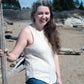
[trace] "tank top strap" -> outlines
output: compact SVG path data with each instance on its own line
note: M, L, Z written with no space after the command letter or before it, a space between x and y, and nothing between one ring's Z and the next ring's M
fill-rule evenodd
M38 37L39 36L41 38L45 37L44 32L42 31L40 31L30 25L29 24L28 29L29 27L32 33L33 37Z

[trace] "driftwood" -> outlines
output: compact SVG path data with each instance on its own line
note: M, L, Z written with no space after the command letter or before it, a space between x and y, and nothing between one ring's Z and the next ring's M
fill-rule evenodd
M7 76L10 76L15 74L16 73L20 72L25 69L24 61L24 57L21 57L21 58L14 68L9 72L8 71ZM2 74L0 74L0 78L2 78Z
M5 35L5 38L8 39L17 40L18 38L18 37L10 35Z
M13 22L5 18L4 17L4 21L9 25L13 25Z
M79 50L75 50L68 48L61 48L60 53L63 52L64 52L65 55L80 55L83 51L84 49L83 48L77 49Z
M84 47L83 45L80 49L80 50L84 51Z
M5 33L12 33L12 31L6 30Z

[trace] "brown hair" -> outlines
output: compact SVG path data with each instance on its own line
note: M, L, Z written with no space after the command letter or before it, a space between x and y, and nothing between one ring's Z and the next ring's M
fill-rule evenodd
M53 16L52 8L51 3L47 2L49 1L42 0L44 1L40 0L42 1L38 1L34 3L33 4L32 9L33 7L32 11L31 16L32 21L35 22L34 16L33 16L35 12L36 12L38 7L42 5L43 6L47 6L49 8L50 12L50 19L48 23L44 26L44 33L48 40L51 45L54 52L59 53L60 47L60 41L58 36L58 32L56 26Z

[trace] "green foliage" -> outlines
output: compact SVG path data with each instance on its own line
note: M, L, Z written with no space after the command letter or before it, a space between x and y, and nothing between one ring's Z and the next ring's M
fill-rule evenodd
M55 10L70 10L75 8L74 1L72 0L53 0L53 6Z
M17 2L16 0L15 5L19 8L21 8L18 0Z
M25 9L25 7L24 7L21 9Z
M31 9L28 7L26 7L26 9Z
M28 7L24 7L21 9L31 9Z
M60 0L53 0L53 4L54 10L62 10L61 3L60 5Z
M82 1L79 7L80 10L84 10L83 2Z
M4 9L20 9L20 7L21 9L20 4L18 0L2 0L3 8Z

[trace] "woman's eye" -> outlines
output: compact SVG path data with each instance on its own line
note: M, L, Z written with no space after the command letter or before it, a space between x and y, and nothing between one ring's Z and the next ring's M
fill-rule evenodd
M46 13L40 12L38 12L38 15L42 15L43 14L48 15L50 13L48 12L44 12Z
M50 13L48 12L44 13L47 15Z
M37 14L40 15L44 13L40 12Z

